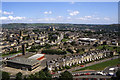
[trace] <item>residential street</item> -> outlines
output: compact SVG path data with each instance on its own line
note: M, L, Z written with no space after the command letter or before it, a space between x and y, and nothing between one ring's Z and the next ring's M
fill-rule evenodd
M98 61L92 62L93 63L89 63L85 65L84 66L84 67L79 67L81 66L70 68L72 69L68 69L67 71L71 71L70 72L75 74L78 73L84 73L89 72L87 71L81 71L71 72L77 70L77 69L81 69L85 67L92 66L92 65L97 64L103 62L108 61L112 59L115 59L120 58L119 56L115 56L115 57L110 58ZM59 73L55 74L52 76L59 76L61 74ZM90 72L88 73L95 72L96 74L96 71L89 71ZM60 72L62 72L66 71L64 70L62 71Z

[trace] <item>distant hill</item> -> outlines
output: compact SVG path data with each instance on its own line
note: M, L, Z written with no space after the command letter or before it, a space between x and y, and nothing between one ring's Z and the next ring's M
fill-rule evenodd
M114 24L108 25L104 25L90 24L66 24L60 23L62 24L58 23L11 23L7 24L2 24L2 28L21 28L34 27L39 27L37 28L42 27L47 27L51 26L63 28L65 27L72 28L76 27L80 28L81 27L85 28L98 29L104 29L102 28L111 29L118 29L120 26L120 24Z

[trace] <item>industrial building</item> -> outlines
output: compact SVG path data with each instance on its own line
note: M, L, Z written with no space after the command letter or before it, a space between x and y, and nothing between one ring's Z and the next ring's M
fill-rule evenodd
M7 66L19 69L24 70L31 71L39 66L40 66L40 61L38 60L36 60L25 58L16 57L16 58L9 60L7 60Z
M12 56L8 59L6 60L7 64L5 64L9 67L11 67L23 70L30 71L31 71L36 68L40 66L41 62L41 61L44 57L45 54L35 54L29 57L26 57L27 54L30 54L28 53L26 54L25 46L23 43L22 48L22 53L18 53L17 55ZM28 55L28 56L29 56L30 55Z

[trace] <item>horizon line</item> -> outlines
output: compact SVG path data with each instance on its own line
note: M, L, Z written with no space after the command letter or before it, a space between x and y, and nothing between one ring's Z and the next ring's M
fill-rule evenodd
M85 24L83 23L20 23L23 24ZM84 25L92 25L90 24L95 25L109 25L118 24L120 23L114 23L108 24L104 23L100 24L102 23L88 23ZM21 24L19 23L1 23L4 24Z

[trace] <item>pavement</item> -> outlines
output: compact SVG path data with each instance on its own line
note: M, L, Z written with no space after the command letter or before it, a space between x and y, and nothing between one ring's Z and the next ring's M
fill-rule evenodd
M26 71L19 69L8 67L3 67L2 70L3 71L10 73L11 76L15 76L18 72L20 72L24 75L28 75L33 74L37 72L38 72L44 68L45 67L38 66L40 67L38 67L35 69L31 71Z
M87 78L92 78L93 79L94 78L100 80L97 78L103 79L107 79L105 78L110 79L111 77L112 76L108 76L96 75L89 75L85 76L74 76L73 78L79 79L82 78L80 79Z
M108 74L109 72L116 73L117 71L120 67L114 66L109 66L111 67L106 67L103 71L103 72ZM114 70L109 70L110 68L114 68Z

